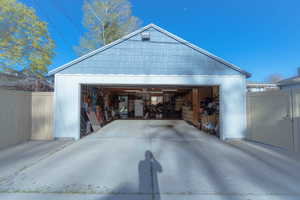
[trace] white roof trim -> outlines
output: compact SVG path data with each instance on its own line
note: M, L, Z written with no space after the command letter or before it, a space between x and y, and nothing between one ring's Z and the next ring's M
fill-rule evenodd
M196 46L177 36L161 28L154 24L150 24L129 34L111 43L91 52L80 57L49 72L48 75L50 76L69 67L86 59L96 54L101 52L129 39L134 36L150 28L153 28L162 33L174 39L180 43L185 45L219 62L243 74L247 77L251 77L251 74L232 64L219 57L216 56L201 48Z
M247 86L252 86L256 87L254 86L268 87L277 87L278 85L277 84L269 83L247 83Z
M208 78L206 77L221 78L240 78L243 76L241 75L179 75L175 74L165 75L157 75L153 74L149 75L133 74L58 74L55 76L59 77L76 76L93 77L109 76L114 77L187 77L191 78L196 77L203 77Z

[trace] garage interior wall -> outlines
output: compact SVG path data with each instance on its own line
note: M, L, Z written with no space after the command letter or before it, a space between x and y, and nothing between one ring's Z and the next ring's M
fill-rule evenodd
M177 86L205 86L218 85L220 88L220 135L221 139L230 139L245 138L246 121L246 110L245 97L246 91L245 78L243 75L227 76L187 75L167 76L161 75L157 76L153 75L86 75L82 74L78 75L56 74L55 79L55 137L58 138L64 137L69 138L80 139L80 88L82 84L116 85L129 85L140 86L144 85L153 86L153 87L162 85Z

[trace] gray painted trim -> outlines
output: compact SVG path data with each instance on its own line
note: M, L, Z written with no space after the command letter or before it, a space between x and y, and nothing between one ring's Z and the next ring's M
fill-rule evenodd
M198 52L203 54L227 66L236 71L240 72L240 73L245 75L247 78L251 77L251 74L232 64L219 57L216 56L201 48L196 46L177 36L159 27L154 24L150 24L146 26L123 37L113 42L98 49L80 57L72 61L53 70L48 73L48 77L49 76L53 75L69 67L86 59L96 54L104 51L116 45L125 41L142 32L151 28L153 28L158 31L168 36L182 44L187 46Z

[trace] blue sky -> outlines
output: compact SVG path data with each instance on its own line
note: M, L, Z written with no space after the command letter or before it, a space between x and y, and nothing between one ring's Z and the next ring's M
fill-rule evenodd
M188 0L184 1L174 0L130 0L133 7L133 14L141 19L143 26L150 23L154 23L172 33L238 66L252 74L251 80L259 81L263 81L269 74L278 73L286 77L295 75L297 67L300 67L300 0L253 0L249 1L233 0ZM75 54L72 47L78 44L79 37L85 31L81 24L82 18L82 6L83 0L34 0L20 0L25 4L35 8L40 18L48 23L50 33L55 42L56 46L55 51L56 55L49 70L57 67L76 58Z

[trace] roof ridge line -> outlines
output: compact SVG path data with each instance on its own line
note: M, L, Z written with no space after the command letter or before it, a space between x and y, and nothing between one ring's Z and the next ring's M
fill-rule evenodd
M151 23L133 32L128 34L117 40L111 43L97 49L88 53L69 62L63 65L52 70L48 73L48 76L54 75L54 74L67 68L92 56L116 45L125 41L142 32L149 29L149 28L153 28L158 31L177 41L182 44L187 46L193 49L198 52L203 54L237 71L243 74L247 77L251 77L251 74L245 71L231 63L207 51L185 40L184 39L169 32L153 23Z

